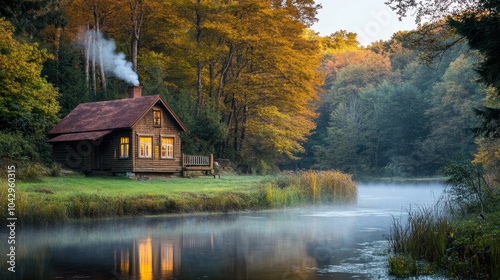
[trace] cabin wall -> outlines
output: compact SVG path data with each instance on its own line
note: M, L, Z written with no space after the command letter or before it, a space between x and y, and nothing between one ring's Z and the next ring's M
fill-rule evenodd
M109 148L106 153L105 158L109 156L110 166L111 166L110 171L114 173L124 173L133 171L133 156L132 152L133 150L132 145L133 139L131 130L124 130L118 131L113 132L110 141ZM120 137L129 137L129 158L120 158Z
M132 132L133 138L133 149L132 154L134 162L134 166L133 171L137 173L144 172L166 172L164 173L178 172L182 172L182 157L181 148L180 129L178 125L163 106L155 106L150 110L134 125ZM153 138L152 158L143 158L139 157L139 136L149 136ZM174 154L172 159L161 158L161 137L163 136L174 137ZM153 110L159 110L162 112L161 117L162 117L160 126L155 126L153 119Z
M80 141L76 142L58 142L52 144L53 148L53 156L55 162L61 164L62 167L68 169L76 170L78 171L91 170L91 154L94 148L94 144L90 141Z

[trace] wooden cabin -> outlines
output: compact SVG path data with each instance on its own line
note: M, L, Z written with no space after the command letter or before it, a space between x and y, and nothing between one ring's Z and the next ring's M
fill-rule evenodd
M181 153L181 142L180 133L186 131L186 127L165 101L158 95L142 96L142 87L135 86L128 88L128 98L119 100L84 103L80 104L47 133L49 137L48 143L52 144L54 160L65 168L88 173L100 173L148 175L156 175L185 172L193 168L201 170L213 172L213 156L186 156Z

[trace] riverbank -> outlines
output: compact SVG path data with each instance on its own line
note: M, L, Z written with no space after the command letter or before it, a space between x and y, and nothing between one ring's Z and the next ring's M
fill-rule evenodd
M157 214L207 212L219 212L266 209L328 202L343 203L356 200L357 188L350 175L335 171L314 172L307 171L298 173L283 174L278 176L250 176L228 175L215 180L211 177L154 179L140 181L123 177L91 177L77 176L47 177L38 182L18 182L16 189L16 217L20 224L47 224L64 222L75 219L115 217ZM6 216L8 205L3 200L0 204L0 213ZM2 184L1 197L7 197L6 184Z
M439 273L451 278L470 279L500 279L500 238L500 187L497 174L490 175L483 173L482 169L467 163L458 162L448 166L443 172L449 177L444 195L435 206L425 208L409 209L406 221L394 220L388 240L390 244L389 272L399 277L413 277L422 275Z

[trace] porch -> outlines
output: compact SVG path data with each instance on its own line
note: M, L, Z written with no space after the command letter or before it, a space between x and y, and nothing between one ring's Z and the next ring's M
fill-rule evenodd
M213 153L207 156L197 155L189 155L183 154L182 159L182 176L186 177L188 171L200 171L205 172L205 175L211 175L216 176L214 168L214 162Z

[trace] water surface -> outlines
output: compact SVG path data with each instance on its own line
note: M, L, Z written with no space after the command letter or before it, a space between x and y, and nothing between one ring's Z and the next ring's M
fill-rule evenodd
M360 184L357 204L348 206L328 206L253 212L116 219L80 222L47 228L21 228L16 234L16 279L190 279L387 279L387 236L393 217L405 219L407 208L435 204L444 189L440 183L424 184ZM15 279L14 274L7 271L6 259L7 249L6 245L7 235L2 232L2 249L1 279Z

